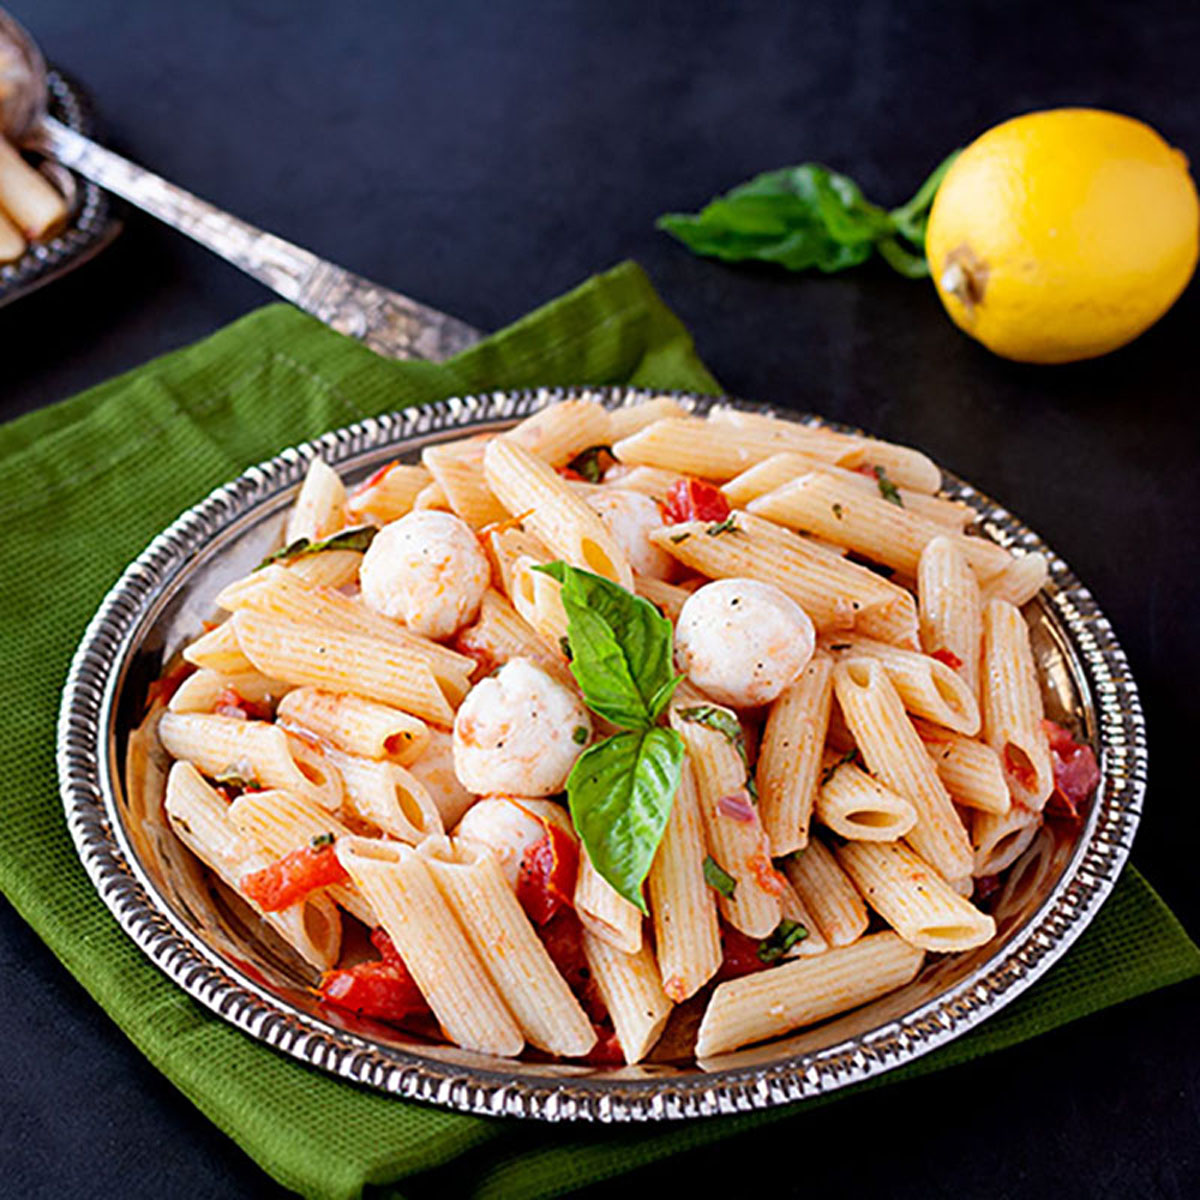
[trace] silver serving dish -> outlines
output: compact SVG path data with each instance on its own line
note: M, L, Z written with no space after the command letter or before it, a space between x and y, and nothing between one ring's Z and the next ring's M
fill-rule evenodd
M281 946L264 939L252 916L210 880L166 829L160 812L165 765L143 726L148 684L214 612L213 598L223 585L246 572L279 543L288 506L312 456L320 454L354 482L390 459L416 460L422 447L470 433L502 429L548 403L570 397L593 398L609 406L639 403L648 393L621 387L502 392L448 400L361 422L292 449L251 469L184 514L151 544L107 596L84 636L65 686L58 735L58 765L68 825L88 875L120 924L160 969L218 1016L271 1046L325 1071L392 1093L477 1113L552 1120L645 1121L734 1112L782 1104L854 1083L918 1057L966 1032L1028 988L1079 936L1112 888L1130 849L1143 799L1147 757L1141 708L1124 653L1096 602L1063 562L1013 516L963 482L948 477L946 491L979 511L979 532L1002 544L1047 553L1052 581L1028 612L1050 714L1092 744L1101 764L1103 780L1082 826L1050 822L1008 875L993 909L999 937L973 953L931 958L913 984L852 1013L787 1038L697 1063L689 1052L699 1013L681 1005L650 1061L626 1069L498 1060L435 1043L322 1006L310 990L313 973ZM677 399L700 413L717 403L769 409L681 394Z
M38 167L67 200L69 215L66 226L52 238L30 245L22 256L14 262L0 266L0 307L62 276L91 259L111 242L123 227L114 215L110 199L100 187L54 162L45 159ZM90 106L78 87L57 70L47 70L47 111L64 125L90 136L92 123Z

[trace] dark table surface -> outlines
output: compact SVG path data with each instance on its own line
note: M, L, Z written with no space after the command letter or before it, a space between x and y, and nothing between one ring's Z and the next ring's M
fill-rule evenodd
M656 213L692 206L759 170L812 158L852 173L873 199L899 204L949 149L1019 111L1074 102L1109 107L1144 118L1194 157L1200 156L1200 9L1177 2L1122 4L819 2L796 4L522 3L350 4L265 0L6 0L53 60L92 91L110 144L241 216L486 329L497 327L624 256L641 260L728 391L820 412L920 446L1022 515L1075 567L1112 618L1142 686L1152 741L1152 783L1134 859L1192 931L1200 928L1193 833L1200 628L1193 614L1200 525L1195 355L1200 292L1194 285L1162 323L1134 345L1099 362L1059 368L1022 367L993 358L950 326L931 288L872 266L837 278L797 278L697 261L652 228ZM996 1057L810 1114L795 1129L709 1152L690 1165L755 1179L786 1195L1185 1197L1200 1195L1200 989L1193 983L1143 998ZM11 1196L220 1197L275 1195L269 1180L150 1068L12 911L0 901L0 1179ZM206 334L269 298L260 287L175 234L133 213L119 242L76 275L0 312L0 416L9 417L54 401ZM679 1182L674 1166L642 1173L636 1190Z

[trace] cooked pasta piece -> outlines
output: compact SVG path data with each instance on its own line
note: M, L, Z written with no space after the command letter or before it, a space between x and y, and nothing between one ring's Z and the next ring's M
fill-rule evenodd
M439 810L425 787L411 772L393 763L363 758L330 748L326 755L340 776L344 787L344 811L353 818L404 842L417 844L426 837L443 833L444 827Z
M431 837L418 848L439 892L451 910L528 1042L550 1054L571 1058L585 1055L596 1042L596 1031L554 964L509 885L493 853L475 843Z
M930 656L850 634L839 637L835 644L838 658L869 656L878 661L885 670L904 706L909 712L966 735L979 733L981 721L979 706L969 684L945 663Z
M522 515L524 524L556 556L577 567L587 569L630 589L633 581L630 566L601 519L553 468L516 443L496 439L488 445L484 460L485 473L490 487L512 515Z
M456 642L456 646L477 658L484 674L514 658L529 658L560 682L571 685L570 670L558 646L554 646L534 629L498 591L491 589L483 597L478 622L461 633Z
M314 838L347 836L350 832L340 820L307 798L278 790L243 793L228 807L228 817L239 832L271 861L278 861L293 852L311 846ZM328 885L324 890L328 897L370 928L378 923L373 910L353 883Z
M500 437L517 445L553 467L564 466L583 451L598 446L607 446L612 441L611 416L608 410L596 402L576 399L550 405L521 421Z
M926 654L938 656L965 681L972 695L978 700L982 629L982 611L979 587L974 573L958 546L949 537L937 537L928 542L920 556L917 574L921 642Z
M649 947L644 944L636 954L625 954L585 929L583 941L588 967L611 1017L627 1065L640 1062L653 1048L664 1028L673 1006L660 982L659 971Z
M867 901L906 941L927 951L945 953L969 950L988 941L995 935L995 921L957 893L913 851L901 843L879 843L849 842L836 850L838 861Z
M771 863L769 842L747 788L747 766L739 746L723 731L686 716L690 709L675 704L670 711L670 724L682 737L695 778L708 851L718 867L735 881L729 895L723 892L717 901L723 915L730 924L751 937L765 938L779 923L781 880ZM731 710L724 710L728 721L737 722Z
M705 842L696 786L690 765L685 763L665 830L647 879L656 950L663 990L677 1004L695 994L720 968L722 956L715 894L704 879Z
M510 1057L522 1051L524 1036L432 878L427 864L413 847L394 842L352 837L339 839L335 848L343 866L376 913L447 1037L464 1049Z
M608 436L610 444L632 435L656 421L669 418L686 418L689 413L672 397L664 395L650 398L639 403L626 405L609 411L609 425Z
M446 727L452 725L454 714L428 662L414 659L406 648L368 636L286 620L264 613L243 609L230 618L239 643L248 658L261 672L297 685L311 685L329 690L350 692L400 709Z
M254 665L243 652L231 622L225 621L212 628L183 648L182 657L188 662L198 667L229 675L250 673L255 670Z
M918 974L924 953L892 933L882 932L861 939L854 945L830 950L815 957L797 959L767 971L757 972L720 984L713 994L699 1030L695 1052L701 1060L752 1043L764 1041L859 1006L907 984Z
M561 645L568 634L568 619L561 597L561 583L536 569L539 564L529 557L521 557L513 564L511 601L518 614L538 635L547 646Z
M270 679L256 671L228 674L205 668L195 672L183 680L170 699L167 707L174 712L212 712L220 703L231 703L238 699L258 705L272 705L289 691L289 685Z
M917 821L916 810L909 801L850 762L831 758L825 765L815 807L815 814L818 821L843 838L859 841L894 841L907 835Z
M292 578L314 588L340 589L356 583L363 556L361 552L350 550L327 550L293 559L282 565Z
M33 241L42 240L60 229L67 222L69 211L65 199L43 174L27 163L16 147L0 135L0 211L6 215L24 238Z
M976 877L994 875L1004 870L1016 861L1036 836L1040 823L1037 813L1015 802L1007 813L999 814L980 811L973 814L971 835L975 854L972 874Z
M617 464L606 473L605 481L626 490L636 491L649 496L660 503L664 502L670 489L682 476L677 472L642 466L633 467Z
M683 605L692 593L690 589L660 580L638 575L635 579L634 591L655 605L664 616L673 621L677 621Z
M798 680L771 704L763 732L756 769L760 814L775 858L807 845L809 824L821 772L821 758L832 701L832 661L827 654L817 652Z
M1033 599L1047 582L1048 569L1045 557L1042 553L1027 553L1013 559L1004 570L991 578L984 589L984 601L1003 600L1019 608Z
M869 921L867 908L857 890L841 868L831 851L818 838L813 838L804 850L795 852L784 861L784 872L800 900L811 913L827 944L836 947L848 946L858 940L866 931Z
M449 510L448 499L440 484L432 479L417 495L413 503L413 510Z
M848 658L835 666L834 686L843 714L871 774L911 802L917 812L917 822L906 837L915 850L948 879L969 875L973 857L968 837L929 756L905 712L899 696L881 662L875 658Z
M513 517L510 522L502 524L497 528L486 533L485 542L493 567L493 579L498 580L503 593L511 599L513 595L513 572L517 561L524 557L538 563L550 562L554 556L535 536L518 523L512 525Z
M957 734L943 728L918 720L913 724L931 756L940 778L954 801L968 807L999 814L1007 813L1011 800L999 755L984 742Z
M278 912L267 913L241 892L241 881L249 874L268 867L271 860L240 834L229 815L229 806L190 763L176 761L167 778L165 809L173 832L190 851L243 899L255 912L307 962L321 971L333 968L341 948L341 919L332 901L318 894Z
M581 848L576 886L573 899L574 907L582 925L597 938L607 942L624 953L633 954L639 950L643 941L642 915L636 906L619 894L595 869L585 849Z
M451 510L470 525L477 529L488 524L507 520L508 513L489 488L483 473L483 455L488 438L469 439L427 447L422 453L422 462L441 489Z
M277 720L296 726L330 742L336 747L350 754L372 759L385 759L405 767L422 754L429 741L429 728L423 721L399 710L347 693L334 693L311 687L303 687L290 691L278 705Z
M792 884L787 881L781 895L781 919L804 927L805 934L783 953L782 958L808 957L822 953L829 949L829 945L821 931L818 922L803 902Z
M349 494L346 504L348 519L359 522L371 522L382 525L399 518L412 511L417 497L433 480L426 467L393 462L380 469Z
M984 740L999 754L1013 799L1036 813L1041 810L1054 789L1053 769L1047 738L1042 725L1044 710L1028 629L1018 609L1007 601L995 600L986 603L983 613L983 666L982 687Z
M192 763L205 775L218 781L230 777L268 788L278 788L308 798L326 810L335 811L343 799L339 774L319 748L271 723L210 714L168 712L163 713L158 725L159 740L172 756Z
M21 257L25 252L27 244L24 237L19 230L0 209L0 264L10 263Z
M344 527L346 518L346 491L338 473L319 458L314 458L310 463L295 503L289 514L285 532L285 545L291 545L299 540L316 541L327 537Z

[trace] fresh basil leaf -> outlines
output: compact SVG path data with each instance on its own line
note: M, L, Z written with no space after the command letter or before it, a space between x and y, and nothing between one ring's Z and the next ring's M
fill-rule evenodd
M568 619L571 670L590 709L626 730L650 728L668 704L680 677L675 674L672 661L672 624L650 602L597 575L558 561L536 568L562 583L561 596Z
M760 942L757 954L758 959L768 965L780 960L796 943L809 937L809 930L802 924L783 917L773 932Z
M370 545L378 531L376 526L364 526L341 531L324 539L313 542L306 538L300 538L264 558L254 570L260 569L277 561L295 559L327 551L340 550L365 551Z
M703 875L706 883L725 898L732 900L735 895L737 883L733 876L723 869L710 854L705 859L703 863Z
M682 739L671 729L659 727L616 734L590 747L578 758L566 784L571 818L595 869L616 891L644 912L648 912L641 889L662 837L680 779L684 754Z

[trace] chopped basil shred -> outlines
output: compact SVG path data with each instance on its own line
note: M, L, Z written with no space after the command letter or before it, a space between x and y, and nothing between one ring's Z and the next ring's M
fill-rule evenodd
M858 757L858 750L856 748L847 752L831 764L822 772L819 785L823 786L831 780L834 774L838 771L841 766L855 762Z
M712 523L708 525L705 531L708 536L718 536L723 533L730 532L736 533L740 532L739 527L737 526L734 513L729 513L731 514L721 521Z
M582 745L586 743L589 736L588 729L584 725L579 725L574 728L572 735L573 741L578 745Z
M783 918L773 932L760 943L757 954L760 961L768 965L780 960L795 944L809 937L809 930L801 923Z
M722 734L736 748L747 771L745 787L751 800L757 804L758 792L756 783L750 768L742 727L736 716L731 710L712 704L707 704L677 710L677 714L681 719L702 725Z
M883 466L875 465L872 469L881 495L885 500L901 508L905 507L901 494L893 482L888 478L886 470Z
M370 545L378 531L376 526L362 526L345 530L315 542L305 538L298 539L269 555L260 562L254 570L260 569L277 561L284 561L308 556L327 551L344 550L365 551Z
M719 865L712 856L707 855L703 864L703 873L706 883L725 898L732 900L735 894L737 884L735 879Z
M670 536L669 540L674 544L680 544L691 536L690 531L683 531L683 532L676 534Z
M836 518L840 520L843 518L843 508L840 503L834 502L831 507Z
M312 836L310 844L313 849L321 849L327 847L332 846L335 840L335 834L329 831Z
M567 464L568 468L582 477L585 481L595 484L600 482L603 476L602 457L611 453L611 448L606 445L597 445L587 448L581 452Z

